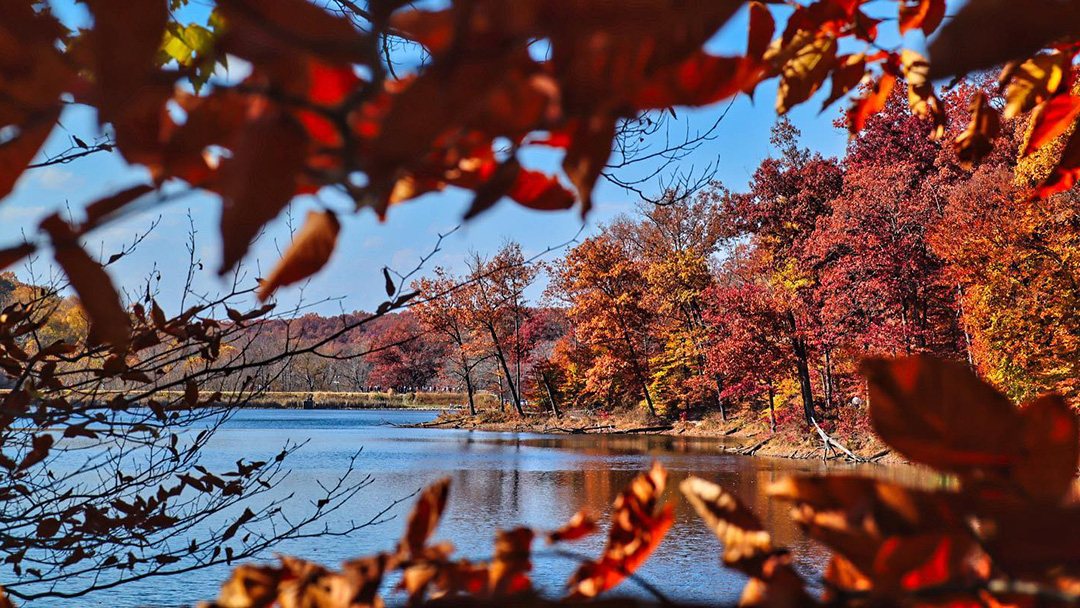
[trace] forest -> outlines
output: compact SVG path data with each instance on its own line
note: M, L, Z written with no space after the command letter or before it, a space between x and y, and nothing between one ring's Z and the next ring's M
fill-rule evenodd
M773 1L599 0L212 0L9 0L0 6L0 379L0 604L144 604L138 592L183 589L161 603L231 608L381 608L389 601L416 606L683 605L690 578L641 576L665 549L735 571L739 606L1035 606L1080 604L1080 241L1080 69L1080 1L813 0ZM511 204L546 214L599 212L606 187L621 193L626 212L537 252L510 238L450 266L432 262L454 232L430 231L434 242L413 268L374 268L382 284L360 285L354 268L335 276L346 288L373 294L371 310L327 314L335 300L302 297L346 253L347 215L377 220L463 195L466 225ZM292 421L253 406L277 392L461 393L460 411L414 424L311 413ZM697 149L745 152L716 130L737 98L762 101L775 90L769 153L739 184L689 160ZM613 420L622 415L646 426L610 433L673 432L668 443L613 449L599 439L572 450L518 426L492 440L464 423ZM724 480L737 459L723 439L740 431L758 447L775 438L821 450L821 470L759 463L749 482L768 498L762 516ZM602 472L561 494L542 487L547 503L519 503L545 448L582 466L617 451ZM510 521L493 520L487 504L453 503L469 475L510 461ZM66 200L50 200L25 179L70 165L89 178L102 157L125 168ZM834 158L805 140L791 110L817 104L849 140ZM717 429L708 470L688 469L675 448L676 422ZM494 536L489 553L467 553L433 536L464 509L469 537ZM130 223L192 200L185 231L153 221L124 241L111 238ZM155 255L180 260L187 270L163 280L155 260L144 277L124 274L124 260ZM574 563L558 598L534 563L555 556ZM588 494L609 498L600 513L581 509L556 526L552 514ZM913 477L897 478L858 452L871 442ZM424 483L396 493L378 491L404 474L409 453ZM776 504L807 543L781 547ZM337 569L309 562L335 543L350 551ZM400 513L404 532L380 550L374 540ZM168 230L175 251L154 245L155 230ZM458 451L436 452L434 437L450 437ZM687 111L713 113L699 132ZM213 222L210 247L196 224ZM370 456L364 441L392 448ZM263 269L257 251L277 260Z

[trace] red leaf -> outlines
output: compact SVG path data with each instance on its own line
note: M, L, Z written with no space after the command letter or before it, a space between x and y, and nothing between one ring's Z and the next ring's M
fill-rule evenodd
M946 10L946 0L917 0L915 4L910 4L906 0L900 5L899 14L899 29L901 36L914 29L922 29L924 35L928 36L934 32L943 20Z
M1076 129L1068 139L1057 165L1038 190L1038 195L1044 197L1069 190L1076 184L1080 173L1080 129Z
M85 223L87 227L96 225L104 218L145 194L154 190L153 186L143 184L132 187L89 204L86 209L87 219Z
M348 18L333 15L307 0L220 0L217 5L229 24L221 43L231 52L251 60L273 61L302 51L312 53L325 60L344 63L361 63L367 61L366 36L353 27Z
M266 300L277 288L292 284L314 274L327 263L334 249L340 226L335 214L330 211L316 212L310 211L303 226L296 235L292 243L270 275L260 286L258 297L260 301Z
M543 210L556 210L567 209L573 206L575 199L574 195L560 184L557 178L543 173L529 170L521 170L518 174L517 178L507 193L509 197L526 207Z
M1013 471L1013 476L1024 489L1029 497L1048 502L1058 502L1066 495L1074 481L1080 456L1080 425L1074 412L1059 395L1047 395L1028 404L1020 410L1021 432L1021 455Z
M775 31L775 22L768 8L762 2L754 1L749 3L749 31L746 57L754 61L758 61L762 58L769 46Z
M224 274L242 259L251 243L266 223L275 218L291 199L296 191L299 175L304 166L306 137L302 128L284 112L272 110L246 125L240 135L234 157L225 168L224 185L224 201L221 220L221 230L223 241L223 259L220 273Z
M661 109L676 106L700 106L707 105L736 94L755 85L762 75L763 69L759 63L742 57L720 57L701 52L672 68L660 71L638 91L634 104L640 109Z
M1080 97L1069 95L1061 95L1049 99L1037 109L1033 118L1034 124L1021 156L1027 156L1061 135L1072 126L1080 114Z
M437 54L449 47L453 38L454 30L453 16L450 10L437 11L419 10L411 10L395 13L391 19L391 28L400 33L406 38L424 45L432 55Z

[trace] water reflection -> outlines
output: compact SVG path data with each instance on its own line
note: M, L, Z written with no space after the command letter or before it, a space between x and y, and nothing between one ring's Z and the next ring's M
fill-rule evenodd
M362 446L361 470L374 476L376 482L361 494L352 509L334 515L337 523L368 518L392 500L401 498L446 475L453 479L448 510L435 538L454 542L463 558L488 558L495 528L527 525L542 529L558 527L583 505L599 516L605 516L616 493L656 458L671 472L669 499L675 501L675 487L690 473L716 482L740 495L772 531L778 544L793 549L800 568L809 573L821 570L824 558L820 549L802 537L788 519L788 507L765 497L765 487L787 474L819 472L825 466L819 461L795 461L749 458L725 453L723 441L667 436L552 436L431 429L402 429L387 423L419 422L433 416L425 412L255 410L240 412L208 447L203 463L209 468L228 467L239 458L259 459L273 456L286 440L311 440L292 461L293 473L279 490L300 496L339 475L353 453ZM676 521L668 536L640 574L675 598L700 602L732 603L737 600L743 581L740 576L719 567L719 544L683 500L676 500ZM180 606L213 597L229 569L221 568L138 583L62 605ZM403 528L404 505L395 520L345 537L287 543L280 550L331 565L356 556L393 547ZM557 595L576 564L563 558L542 554L534 560L538 585L548 594ZM913 468L861 467L857 471L917 484L939 484ZM574 544L573 551L598 556L604 542L601 534ZM831 465L830 471L852 472L856 468ZM400 594L389 594L391 605L403 602ZM627 582L623 592L642 593Z

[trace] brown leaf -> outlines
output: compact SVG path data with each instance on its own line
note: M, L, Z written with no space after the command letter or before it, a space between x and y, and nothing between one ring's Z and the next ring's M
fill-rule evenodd
M95 20L90 35L100 123L112 122L117 131L117 145L130 162L140 162L155 146L165 101L171 96L171 86L159 80L156 59L164 35L169 13L167 0L148 0L130 4L122 0L88 0L87 4Z
M831 74L831 93L823 103L821 110L822 112L860 83L866 76L866 56L862 53L840 56Z
M16 182L33 159L51 132L60 114L60 108L58 107L41 113L19 126L19 134L0 145L0 199L6 197L12 190Z
M326 60L344 63L362 63L368 60L366 36L357 30L346 17L332 15L322 8L304 0L276 0L272 2L257 0L221 0L217 5L229 24L222 45L232 53L250 60L271 61L282 56L294 55L299 51L312 53Z
M808 36L798 36L792 44L797 45L791 57L781 68L781 77L776 105L777 114L784 114L793 107L807 100L820 86L836 63L837 40L829 35Z
M284 575L282 569L269 566L256 566L244 565L234 569L231 577L222 586L215 605L222 608L266 608L272 605L277 599L279 586Z
M87 219L84 225L84 230L89 227L98 225L104 218L120 209L145 194L154 190L153 186L143 184L135 186L98 200L86 206Z
M36 245L25 242L16 246L0 250L0 270L5 269L25 257L35 252L37 249Z
M120 350L128 344L131 332L131 320L124 308L109 276L81 247L70 227L56 215L52 215L41 222L41 228L49 234L54 250L54 257L59 266L63 269L91 321L90 336L92 340L108 344Z
M357 608L382 608L384 603L378 592L382 582L384 574L396 566L395 560L389 555L381 553L373 556L352 560L344 563L342 569L354 591L352 602Z
M234 267L243 257L251 243L266 223L275 218L292 198L296 190L299 174L304 167L306 136L303 130L290 116L278 110L271 110L244 126L234 157L226 166L221 224L223 244L223 261L219 273L223 274Z
M597 525L595 520L589 514L587 510L583 509L576 513L568 522L556 530L548 533L546 537L548 544L577 540L593 533L597 530Z
M31 441L31 450L26 453L18 465L17 470L24 470L42 461L47 457L55 439L51 435L45 434L34 435Z
M293 557L281 556L281 561L286 575L279 584L278 595L278 602L281 608L294 608L351 607L355 589L349 577L329 570L320 565Z
M586 214L592 206L592 190L610 156L615 133L615 118L607 116L594 116L576 125L571 134L571 142L563 161L563 168L567 176L576 188L582 204L582 215Z
M868 359L862 367L869 386L869 414L875 430L883 441L908 458L935 468L965 474L979 469L1004 468L1011 464L1016 457L1015 440L1018 419L1015 409L1007 399L963 364L935 359L927 356L913 356L896 359Z
M530 560L530 550L534 533L530 528L520 527L507 531L497 530L494 557L488 567L489 581L488 591L490 595L497 597L519 594L531 590L531 581L528 574L532 567Z
M1080 425L1074 412L1059 395L1046 395L1024 406L1020 411L1021 452L1012 474L1025 491L1028 497L1047 502L1060 502L1073 484L1080 459Z
M329 210L320 212L309 211L304 224L268 278L261 283L258 293L258 299L263 302L280 287L289 285L309 277L322 268L328 261L334 249L340 226L335 214Z
M1050 99L1037 108L1032 118L1033 125L1023 150L1021 156L1026 157L1063 134L1075 123L1080 114L1080 97L1069 95L1060 95Z
M451 480L444 478L426 488L419 498L408 520L405 533L399 545L398 555L404 558L415 559L422 556L425 545L436 527L446 505Z
M941 30L929 46L932 69L931 76L934 80L980 70L1029 56L1055 39L1077 32L1077 25L1080 21L1080 3L1072 1L1042 0L1028 0L1021 2L1010 0L971 0L965 4Z
M971 120L965 131L958 135L953 144L962 167L970 170L977 162L989 154L993 149L994 142L1000 131L1000 119L996 110L990 106L984 94L980 91L975 95L970 106Z
M930 36L942 22L946 12L946 0L916 0L912 2L908 0L902 0L899 10L899 30L901 36L914 29L922 29L924 36Z
M611 515L612 525L604 552L599 560L582 564L567 583L570 590L569 599L580 599L591 598L618 585L623 579L641 566L660 542L673 522L674 517L672 504L658 509L659 496L663 492L668 473L656 461L650 471L639 475L616 497Z

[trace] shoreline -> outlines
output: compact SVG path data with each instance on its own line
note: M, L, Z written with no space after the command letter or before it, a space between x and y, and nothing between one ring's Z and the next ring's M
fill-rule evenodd
M400 425L404 428L463 429L490 432L512 432L556 436L602 435L607 436L652 435L687 437L716 440L721 446L722 451L737 455L798 460L821 460L846 464L869 463L885 465L911 465L907 460L880 444L875 437L863 438L864 447L849 447L853 458L832 446L827 450L825 440L811 428L800 441L795 441L744 420L734 418L720 425L715 424L711 421L643 421L638 418L627 420L612 416L608 420L582 415L565 415L560 418L548 415L529 415L525 419L498 413L479 413L475 417L460 411L441 415L431 422L405 425ZM831 441L848 450L843 440L825 435Z

